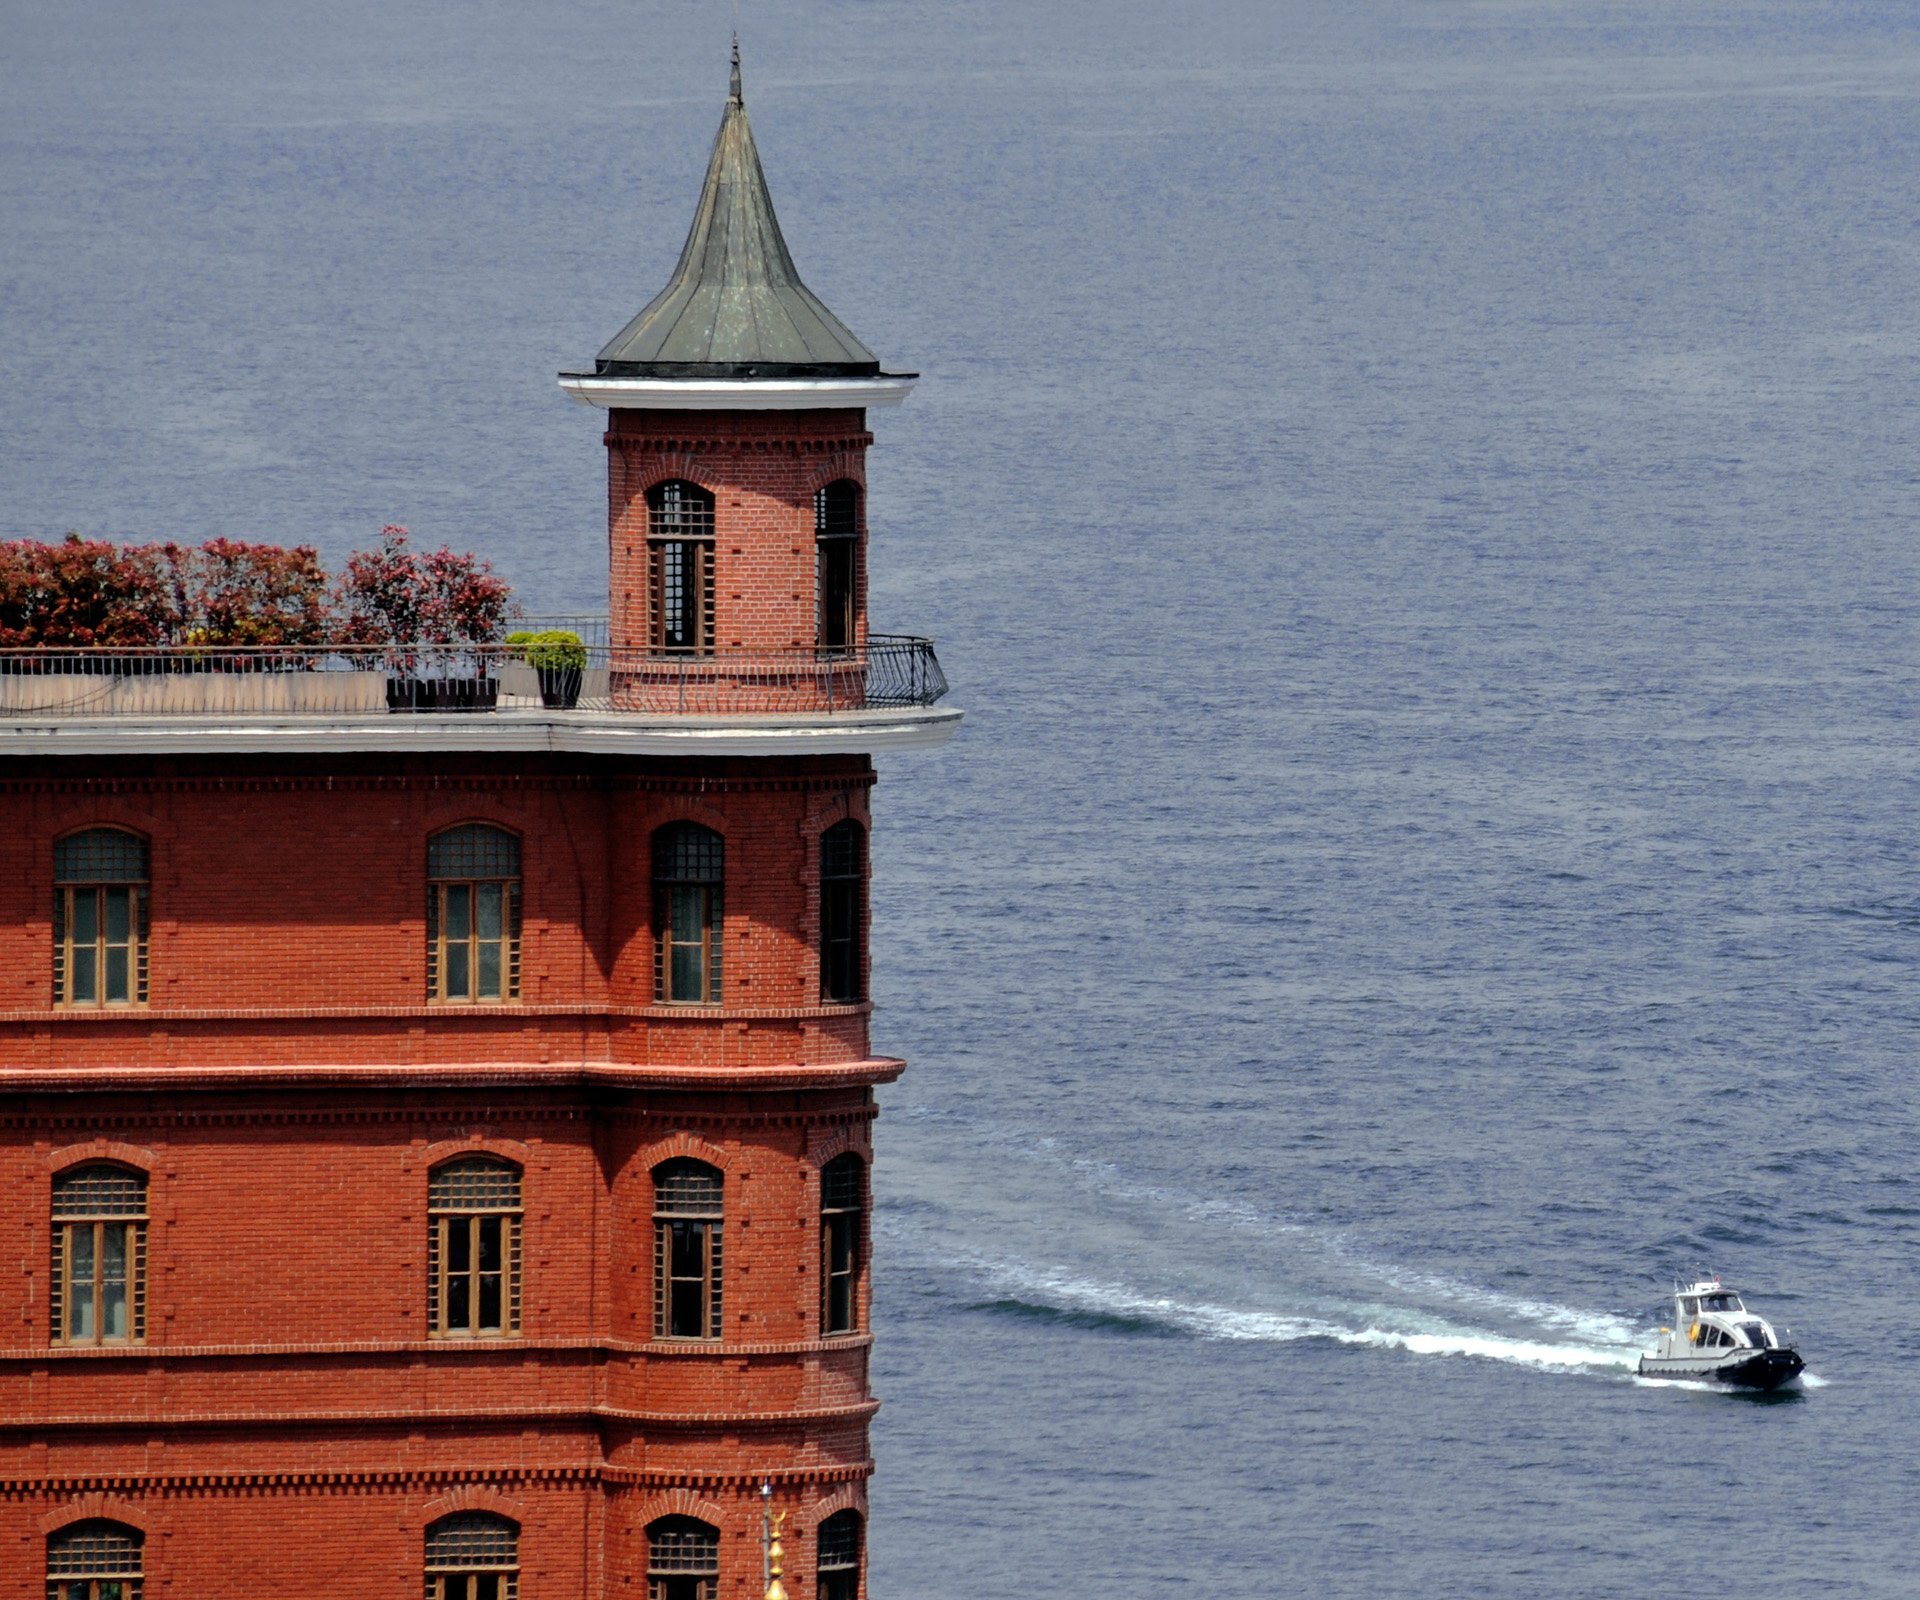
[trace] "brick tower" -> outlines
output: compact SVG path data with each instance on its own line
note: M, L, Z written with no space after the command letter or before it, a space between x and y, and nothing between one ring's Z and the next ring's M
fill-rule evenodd
M610 615L583 668L544 671L502 649L0 653L0 1255L0 1600L243 1600L296 1591L341 1600L755 1600L763 1592L762 1507L782 1524L788 1593L837 1600L864 1594L868 1417L868 1177L874 1089L902 1068L869 1048L866 850L873 752L940 743L956 725L929 642L867 629L866 412L908 392L801 283L776 223L743 105L738 59L694 225L670 285L565 390L608 413Z

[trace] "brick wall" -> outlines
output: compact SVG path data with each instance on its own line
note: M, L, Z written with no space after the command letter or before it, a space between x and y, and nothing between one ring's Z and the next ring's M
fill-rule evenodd
M750 762L426 764L361 758L289 771L229 762L217 770L128 771L111 777L26 776L16 764L0 782L0 1066L337 1062L410 1063L576 1059L718 1067L861 1060L867 1055L867 1007L822 1004L819 989L819 834L844 817L868 823L869 763L851 756L780 764L777 776ZM133 828L151 844L149 1004L143 1009L53 1006L53 841L78 827ZM502 826L522 839L521 993L517 1004L431 1004L426 987L426 842L437 830L475 820ZM725 1004L699 1007L656 1005L650 835L661 824L693 819L725 837Z
M856 584L857 638L865 637L865 450L872 441L861 410L703 412L613 410L608 431L612 643L642 649L648 641L647 489L671 478L693 482L715 496L715 642L721 650L806 649L817 643L815 490L842 478L861 485Z
M789 1511L790 1593L811 1594L812 1527L838 1508L864 1508L870 1399L867 1336L820 1337L819 1168L827 1159L870 1149L871 1087L898 1067L869 1057L867 1007L819 1004L819 833L844 817L868 820L866 760L651 762L360 757L220 761L12 763L0 783L0 1263L0 1502L0 1600L43 1594L45 1534L82 1516L107 1516L148 1531L148 1599L239 1600L293 1585L350 1599L420 1593L423 1529L449 1505L493 1507L522 1525L521 1597L645 1595L645 1525L678 1507L722 1526L723 1595L758 1595L758 1482ZM109 1012L51 1005L52 844L73 828L133 827L151 842L150 1004ZM66 1349L49 1342L50 1202L55 1173L94 1160L148 1174L147 1336L140 1345ZM441 827L480 819L522 838L522 998L517 1004L433 1005L425 997L425 839ZM522 1324L508 1339L444 1340L428 1330L428 1172L471 1150L510 1160L522 1170ZM683 818L726 837L725 1004L694 1009L655 1004L650 833ZM724 1339L709 1346L653 1339L652 1167L688 1153L725 1172Z
M646 1600L647 1524L667 1515L695 1515L720 1528L721 1595L727 1600L758 1600L761 1593L761 1510L756 1484L719 1470L690 1488L614 1472L514 1463L514 1440L504 1440L500 1469L473 1480L452 1481L430 1467L399 1466L349 1475L309 1469L272 1484L235 1478L193 1483L177 1475L139 1486L77 1487L43 1495L0 1494L0 1600L44 1600L46 1534L81 1520L105 1518L142 1533L145 1600L249 1600L286 1594L323 1595L330 1600L413 1600L422 1594L426 1529L442 1517L477 1510L518 1524L519 1593L523 1600L584 1597ZM796 1597L812 1597L815 1536L819 1524L840 1509L865 1510L860 1485L796 1476L776 1481L773 1510L785 1513L786 1587ZM415 1454L402 1440L389 1462Z
M695 1095L572 1098L523 1091L480 1104L451 1095L400 1099L311 1093L14 1099L0 1123L0 1257L16 1264L0 1277L0 1553L32 1543L41 1520L89 1489L114 1492L160 1528L173 1593L214 1600L256 1593L240 1577L271 1556L305 1577L338 1575L340 1596L397 1594L396 1574L417 1584L423 1479L449 1486L493 1485L527 1503L525 1595L622 1593L655 1511L604 1521L605 1495L627 1507L693 1485L724 1507L729 1546L757 1572L757 1482L772 1477L786 1506L821 1505L867 1477L868 1338L820 1336L819 1167L845 1150L869 1156L870 1092L848 1090L740 1097L737 1111ZM57 1170L102 1159L148 1173L147 1337L140 1346L58 1348L48 1342L49 1187ZM427 1329L427 1175L436 1164L479 1150L523 1170L522 1327L516 1337L437 1340ZM724 1339L712 1345L653 1339L653 1166L687 1154L724 1171ZM581 1587L604 1544L606 1589ZM0 1577L0 1600L32 1585ZM530 1498L512 1484L530 1477L547 1480Z

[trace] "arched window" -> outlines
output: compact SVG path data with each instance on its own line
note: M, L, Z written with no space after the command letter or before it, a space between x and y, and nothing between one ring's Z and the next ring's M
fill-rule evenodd
M96 1164L72 1168L55 1176L52 1186L50 1330L54 1344L136 1343L144 1338L148 1179L144 1173L116 1165Z
M823 650L836 651L851 650L856 644L858 526L859 486L850 480L838 480L815 491L816 547L817 551L818 641Z
M58 1006L92 1006L145 1003L149 994L147 949L149 854L146 840L119 828L94 828L59 839L54 850L54 996Z
M722 998L724 840L721 835L696 823L682 822L661 827L653 836L654 919L656 938L656 998L662 1002L719 1004Z
M830 1517L820 1525L817 1538L817 1600L858 1600L860 1588L862 1522L858 1511L845 1510Z
M654 651L679 654L711 654L714 634L714 497L690 482L675 480L657 484L647 491L648 525L649 642Z
M428 1179L430 1328L435 1336L459 1338L497 1337L520 1331L522 1178L518 1168L492 1157L465 1157L433 1169Z
M820 895L821 926L820 945L821 1000L828 1002L853 1002L864 998L863 933L865 889L865 832L857 821L845 820L828 829L821 838Z
M510 832L490 825L474 823L453 827L433 836L428 843L428 995L437 1002L500 1001L519 996L520 840Z
M512 1522L492 1514L473 1512L446 1517L428 1527L425 1542L426 1600L517 1600L519 1530Z
M829 1335L856 1332L858 1323L858 1291L865 1206L865 1164L858 1155L845 1154L827 1163L821 1172L822 1285L822 1332Z
M648 1526L649 1556L649 1600L718 1600L719 1534L715 1527L692 1517L676 1516L661 1519Z
M671 1339L716 1340L722 1338L723 1175L718 1169L693 1159L669 1160L653 1170L656 1284L655 1337Z
M89 1521L70 1526L47 1537L46 1546L48 1600L141 1600L144 1536L137 1530L107 1521Z

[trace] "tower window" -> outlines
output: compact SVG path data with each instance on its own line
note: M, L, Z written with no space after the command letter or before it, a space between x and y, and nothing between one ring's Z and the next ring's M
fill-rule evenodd
M849 480L838 480L815 491L818 616L818 638L821 649L835 651L851 650L856 644L856 614L859 486Z
M425 1544L425 1600L518 1600L518 1528L506 1519L484 1513L463 1513L440 1520L428 1528Z
M865 1205L865 1164L858 1155L846 1154L826 1164L821 1173L822 1296L822 1332L827 1335L857 1332L858 1290Z
M656 652L683 654L711 654L714 634L714 497L690 482L674 480L655 485L647 493L648 529L649 643Z
M865 879L865 836L861 824L847 819L826 830L821 839L821 927L820 948L822 1001L851 1002L864 998L862 934L864 919Z
M835 1514L820 1525L817 1538L817 1600L859 1600L862 1522L858 1512L847 1510Z
M520 972L520 842L512 833L486 824L465 824L434 835L428 842L428 994L440 1002L501 1001L518 997Z
M693 823L675 823L657 830L653 837L654 916L656 939L656 998L662 1002L719 1004L722 998L724 840L717 832Z
M46 1600L141 1600L143 1564L143 1536L139 1531L109 1522L95 1521L78 1524L49 1536L46 1542Z
M677 1516L660 1519L648 1526L649 1556L649 1600L718 1600L719 1536L717 1528L693 1518Z
M433 1335L456 1338L499 1337L519 1332L521 1301L520 1279L522 1187L519 1169L486 1156L460 1159L434 1169L429 1178L429 1268L430 1324Z
M67 836L55 844L54 968L53 990L58 1006L97 1006L144 1003L148 996L148 848L145 839L119 828L96 828Z
M723 1174L716 1168L691 1159L675 1159L653 1171L656 1248L655 1336L668 1339L717 1340L722 1337L722 1282Z
M75 1168L56 1176L52 1184L50 1332L54 1343L83 1344L138 1342L144 1338L148 1179L145 1174L128 1168L101 1164Z

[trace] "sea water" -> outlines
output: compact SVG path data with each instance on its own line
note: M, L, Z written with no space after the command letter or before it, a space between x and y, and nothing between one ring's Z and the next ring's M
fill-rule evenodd
M690 4L15 4L0 48L0 529L314 540L332 561L390 521L491 554L533 610L596 606L604 577L601 423L554 388L665 281L691 213L738 15L749 103L786 232L809 283L893 366L926 374L909 406L873 417L874 623L934 635L968 723L948 750L883 762L875 845L876 1047L912 1058L879 1123L872 1589L880 1597L1157 1592L1607 1597L1705 1585L1761 1596L1913 1594L1920 1180L1916 1180L1916 378L1920 376L1920 31L1908 6L1567 0L1021 4L1001 0ZM1806 1352L1813 1378L1770 1402L1634 1378L1675 1272L1723 1272Z

